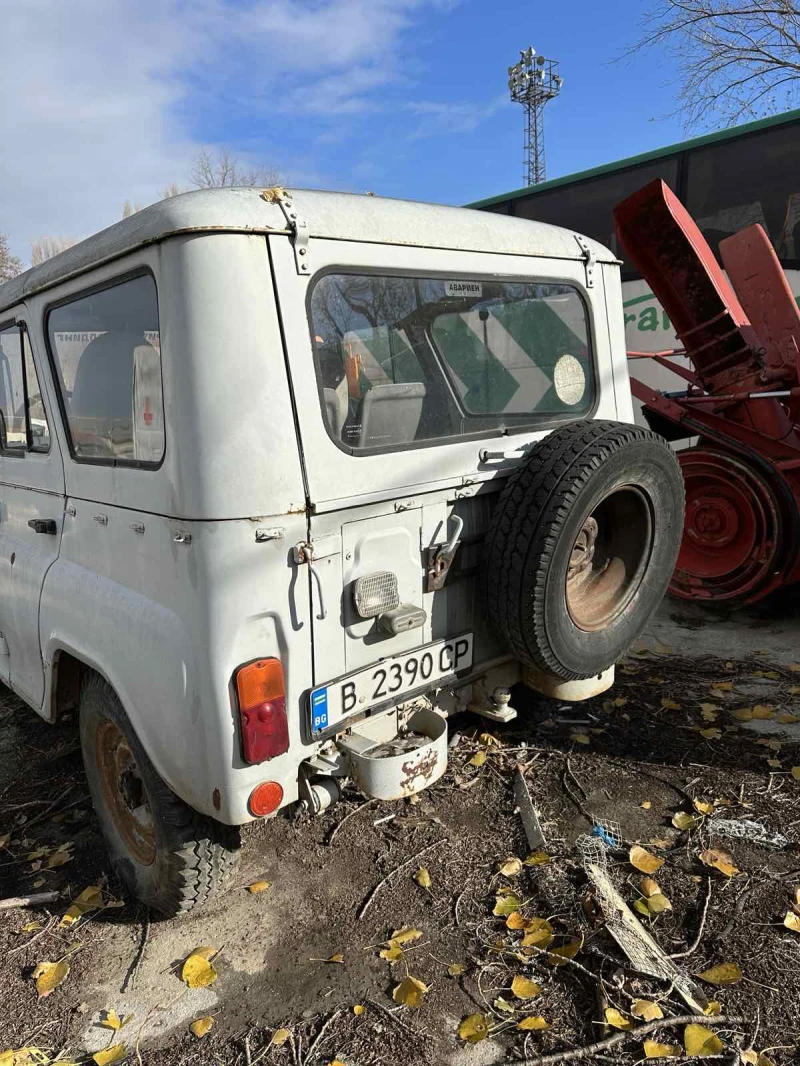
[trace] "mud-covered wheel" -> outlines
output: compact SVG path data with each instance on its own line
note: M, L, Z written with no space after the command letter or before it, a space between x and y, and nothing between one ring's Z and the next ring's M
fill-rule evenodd
M640 634L666 592L680 544L684 510L683 482L675 455L663 439L641 427L605 421L574 423L552 433L531 451L522 467L511 476L498 501L487 537L483 572L488 611L491 622L523 664L568 680L592 677L613 664Z
M80 704L80 737L88 783L114 871L134 897L170 918L190 911L229 886L238 861L239 829L224 826L192 810L170 790L158 775L135 734L114 690L99 676L91 674L83 685Z

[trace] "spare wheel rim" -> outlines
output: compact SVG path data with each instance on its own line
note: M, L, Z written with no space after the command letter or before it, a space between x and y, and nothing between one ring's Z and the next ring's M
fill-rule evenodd
M607 628L623 615L641 587L652 554L654 531L652 507L649 497L637 486L624 485L616 488L600 500L585 518L573 545L567 570L565 589L566 607L572 623L584 632L596 632Z

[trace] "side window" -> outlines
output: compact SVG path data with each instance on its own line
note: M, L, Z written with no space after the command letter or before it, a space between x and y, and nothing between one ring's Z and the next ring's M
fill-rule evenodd
M48 315L47 329L74 457L115 464L157 465L163 457L165 445L159 325L156 287L152 276L144 275L71 300L53 309Z
M23 327L16 324L0 330L0 448L4 454L23 455L29 451L49 451L50 434L27 332Z
M27 393L26 403L27 421L29 430L30 450L40 452L48 452L50 447L50 432L38 378L32 356L30 341L26 330L22 330L22 342L25 373L25 382Z

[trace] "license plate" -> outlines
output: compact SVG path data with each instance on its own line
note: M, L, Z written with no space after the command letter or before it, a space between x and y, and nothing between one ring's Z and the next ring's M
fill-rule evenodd
M461 671L473 665L473 633L468 633L449 640L435 642L408 653L385 659L374 665L312 690L310 696L311 729L313 734L321 733L343 718L366 711L375 706L389 701L398 702L400 697L421 689L431 688Z

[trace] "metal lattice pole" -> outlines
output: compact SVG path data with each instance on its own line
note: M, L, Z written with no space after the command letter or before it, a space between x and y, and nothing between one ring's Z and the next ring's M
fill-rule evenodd
M558 62L537 55L532 47L520 52L520 62L508 69L509 79L508 83L512 100L522 104L525 109L524 158L523 179L527 185L534 185L546 180L546 171L544 128L544 105L559 94L564 80L558 75Z

